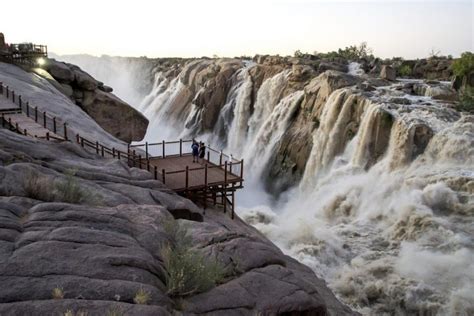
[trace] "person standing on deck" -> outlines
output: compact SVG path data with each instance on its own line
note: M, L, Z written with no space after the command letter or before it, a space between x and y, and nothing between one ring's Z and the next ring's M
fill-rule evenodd
M204 159L205 155L206 148L205 143L201 142L200 144L199 151L199 158Z
M193 162L199 162L199 146L197 142L195 141L194 140L192 146L191 144L193 158Z

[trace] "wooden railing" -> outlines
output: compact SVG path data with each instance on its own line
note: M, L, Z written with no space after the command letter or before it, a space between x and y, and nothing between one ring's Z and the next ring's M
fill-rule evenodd
M161 159L174 157L191 155L191 145L194 140L183 140L167 142L151 143L128 145L127 151L108 147L97 141L92 141L76 133L76 142L82 147L90 150L103 157L108 157L120 160L126 160L129 167L137 167L141 169L145 169L153 174L154 179L161 179L164 184L166 184L168 175L184 173L185 177L184 189L189 190L194 189L189 184L189 178L191 173L204 170L204 181L202 186L206 187L219 184L226 186L233 181L229 181L228 176L231 175L237 178L237 182L243 182L243 159L239 160L207 146L207 162L201 167L191 168L187 167L181 170L167 171L165 169L159 170L156 166L152 166L151 162L155 159ZM68 128L66 122L61 123L53 116L39 110L23 100L21 95L18 95L7 86L0 82L0 94L14 103L26 116L31 118L55 134L63 137L65 139L59 139L52 134L46 133L46 140L58 140L71 141ZM222 181L212 182L208 182L208 169L219 168L224 170ZM28 135L27 130L20 130L19 126L2 117L2 127L7 127L16 131L21 134ZM152 155L158 149L158 155Z
M67 123L65 122L61 122L54 116L49 115L46 111L40 111L37 106L30 105L28 101L25 102L22 98L22 96L17 94L7 86L0 82L0 95L10 100L13 104L18 106L18 110L21 110L28 117L34 120L34 121L55 134L60 136L67 140L69 139ZM25 130L21 131L17 131L27 135L27 131ZM2 115L2 122L6 123L3 114ZM46 135L54 138L59 139L53 135Z
M191 145L196 140L185 140L181 139L177 141L165 141L154 143L133 144L129 146L133 153L134 148L140 148L144 154L146 159L159 159L175 157L192 155L192 150ZM224 169L226 161L228 166L227 172L239 177L243 178L243 160L235 159L232 155L228 155L220 151L214 149L206 145L206 158L207 162Z

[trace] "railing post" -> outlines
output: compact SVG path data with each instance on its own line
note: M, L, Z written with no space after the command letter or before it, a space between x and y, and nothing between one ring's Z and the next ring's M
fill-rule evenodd
M53 117L53 131L56 135L57 132L56 119L56 117Z
M3 112L2 114L2 128L6 127L5 126L5 117Z
M29 112L30 108L29 110L30 106L29 108L29 103L27 100L26 105L26 113L28 118L29 116Z
M24 135L27 136L27 131L28 130L24 129Z
M46 112L47 111L43 112L43 124L44 128L46 128L47 120L47 116Z
M157 172L157 166L154 166L154 179L157 180L157 175L158 177Z
M207 161L210 162L210 150L208 150L207 153Z
M12 90L12 100L14 104L15 102L15 91Z
M79 145L80 141L80 135L78 134L76 134L76 141Z
M139 168L142 169L142 156L140 155L138 155Z
M67 127L67 123L65 123L63 124L64 132L64 137L67 142L68 140Z
M115 149L113 146L112 151L112 155L114 159L115 157Z
M203 212L205 215L205 210L207 207L207 196L208 178L208 165L206 162L205 166L204 183L205 184L204 191L204 208Z
M233 190L232 191L232 196L231 194L232 198L231 213L231 219L234 219L234 215L235 203L235 198L234 183L232 185Z
M3 95L3 84L4 83L0 82L0 94Z
M189 186L189 166L186 166L185 182L186 194Z
M243 179L243 175L244 163L244 159L241 159L240 164L241 164L240 173L240 178Z
M20 94L19 97L18 97L20 109L22 108L22 98Z
M11 118L9 116L8 120L9 126L8 125L9 130L11 130L13 126L11 122Z
M150 171L150 161L148 157L146 160L147 171Z
M146 154L146 158L148 161L148 142L145 143Z
M49 136L49 132L47 132L46 134L46 138L49 142L50 137Z
M223 166L222 165L222 162L223 154L221 150L220 154L219 163L219 167Z
M165 142L163 139L162 144L163 159L164 157L165 159Z
M229 170L230 174L232 174L232 168L233 164L232 159L230 163Z
M9 98L9 88L7 85L6 90L6 97Z
M20 132L18 123L15 123L15 126L16 132L21 134L21 130Z
M105 156L104 153L104 147L105 146L101 145L101 156L104 157Z
M162 169L162 181L164 185L166 182L166 176L165 178L166 173L165 169Z
M132 151L133 157L132 155L133 163L133 167L137 166L136 165L136 155L135 150Z
M38 108L36 105L35 110L35 122L38 122Z
M99 143L100 142L96 141L96 154L99 154Z
M224 176L224 180L223 195L224 213L226 213L227 207L227 197L226 193L227 183L227 166L228 164L226 159L224 166L224 172L225 170Z
M84 147L84 138L81 137L81 141L80 144L81 142L81 147L85 148Z
M121 152L119 149L117 152L117 156L118 160L121 160Z
M179 153L181 157L182 155L182 139L180 139L180 150Z

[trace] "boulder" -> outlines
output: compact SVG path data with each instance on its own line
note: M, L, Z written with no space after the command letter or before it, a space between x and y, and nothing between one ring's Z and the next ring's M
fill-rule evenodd
M98 86L98 81L96 80L91 76L85 72L81 70L74 70L74 77L75 85L82 89L90 91L94 91Z
M318 70L319 73L321 73L328 70L333 70L341 72L347 72L348 70L348 66L345 64L333 62L323 61L324 62L319 63Z
M61 83L61 90L67 97L72 98L74 96L74 92L72 87L68 84L63 83L62 85Z
M383 65L380 72L380 77L387 80L394 81L396 80L396 73L395 69L390 66L386 65Z
M102 85L104 84L100 85L99 86L98 88L103 91L108 93L113 92L113 88L106 85Z
M146 133L148 121L144 115L114 95L98 89L94 91L85 90L81 101L83 109L105 130L119 139L129 143L129 142L142 140Z
M52 76L58 81L62 83L69 83L73 81L74 79L74 74L73 72L68 65L62 62L59 62L53 59L48 59L46 63L45 64L44 69L48 71L51 76Z

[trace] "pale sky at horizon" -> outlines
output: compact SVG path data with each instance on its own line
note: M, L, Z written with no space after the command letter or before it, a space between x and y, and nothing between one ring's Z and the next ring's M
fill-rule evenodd
M420 0L416 1L400 0L337 1L321 0L243 0L236 2L213 0L135 1L89 0L76 1L46 0L41 1L25 0L20 3L9 1L1 4L0 32L5 34L7 42L32 42L48 45L49 50L58 54L78 54L163 57L233 56L263 54L291 55L298 49L304 52L324 52L366 41L377 56L385 57L400 56L407 58L427 57L432 49L439 50L444 55L450 54L456 57L464 51L474 51L474 8L471 0Z

